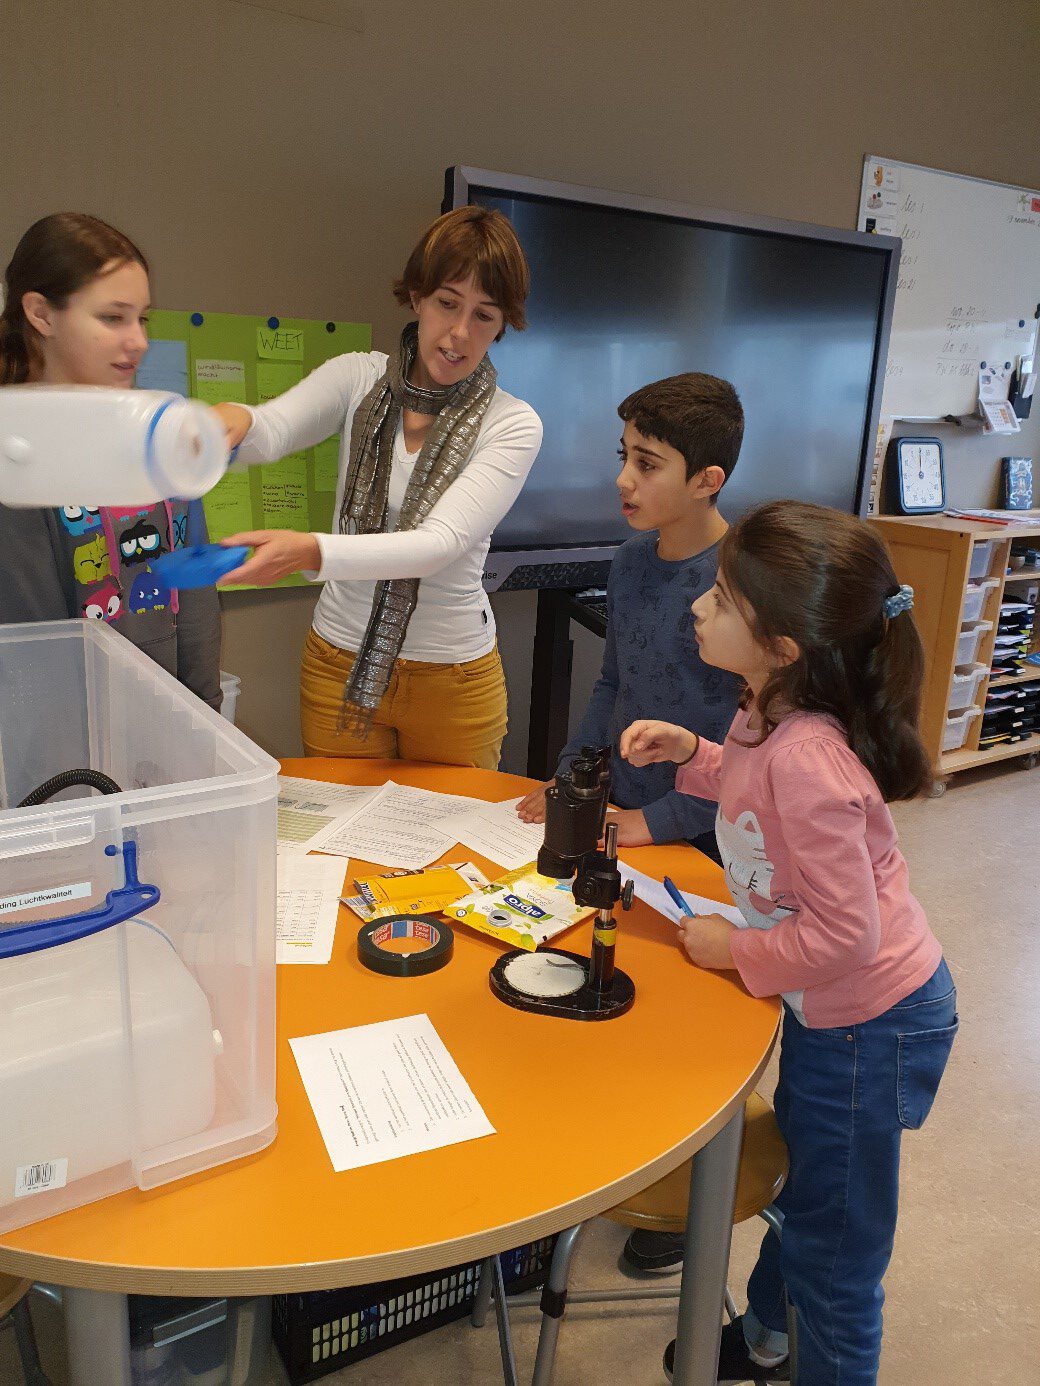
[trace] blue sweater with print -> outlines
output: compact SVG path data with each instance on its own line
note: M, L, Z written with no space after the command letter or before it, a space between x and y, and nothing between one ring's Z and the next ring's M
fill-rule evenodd
M737 710L739 682L734 675L703 663L694 637L691 604L714 585L718 562L717 544L688 559L669 562L658 557L656 530L626 540L614 557L607 584L607 627L602 670L579 728L562 753L558 769L564 769L584 745L612 745L611 800L622 808L642 808L654 843L691 839L714 827L717 804L676 791L674 764L656 764L638 769L622 759L617 750L620 734L636 719L657 719L681 725L715 742L722 742Z

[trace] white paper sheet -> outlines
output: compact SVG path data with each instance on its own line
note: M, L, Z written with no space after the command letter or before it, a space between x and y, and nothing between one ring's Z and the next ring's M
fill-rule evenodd
M425 868L456 845L456 840L438 826L446 816L465 810L480 802L471 798L438 793L411 786L400 786L389 780L353 818L334 821L309 842L309 850L357 858L379 865L415 869Z
M516 805L521 801L517 798L497 803L481 803L467 812L442 819L438 826L455 841L479 853L500 865L506 870L514 870L535 860L544 838L544 824L526 824L517 817Z
M331 958L339 907L339 900L349 863L340 858L279 852L277 866L277 914L276 963L327 964Z
M349 785L280 775L278 779L278 793L277 834L279 851L308 852L314 836L337 819L352 816L378 794L378 787Z
M633 880L635 894L653 909L677 925L683 914L662 884L619 859L618 866L623 881ZM741 928L747 927L747 922L737 907L684 891L679 891L695 914L716 913Z
M422 1014L294 1039L289 1042L334 1169L340 1172L496 1133L426 1014Z

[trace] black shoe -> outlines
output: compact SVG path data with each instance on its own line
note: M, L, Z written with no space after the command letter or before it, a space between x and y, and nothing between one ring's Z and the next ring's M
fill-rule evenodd
M667 1273L681 1268L683 1260L685 1236L681 1233L655 1232L637 1229L630 1234L621 1253L621 1269L643 1273Z
M740 1318L723 1326L722 1332L717 1379L719 1383L777 1383L790 1381L789 1359L785 1357L777 1366L767 1368L753 1362L749 1355ZM675 1339L666 1348L664 1356L664 1369L670 1382L674 1372Z

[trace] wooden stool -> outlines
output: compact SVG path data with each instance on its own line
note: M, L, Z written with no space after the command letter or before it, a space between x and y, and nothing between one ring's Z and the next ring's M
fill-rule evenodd
M755 1092L745 1104L745 1121L733 1220L735 1224L763 1214L782 1189L788 1173L788 1154L771 1106ZM630 1227L661 1232L683 1232L686 1225L692 1162L688 1161L662 1179L604 1214L606 1218Z
M787 1150L770 1105L756 1093L745 1103L745 1122L734 1209L734 1224L759 1215L779 1237L782 1225L782 1213L772 1205L787 1177L789 1167ZM543 1315L532 1386L550 1386L559 1331L568 1295L567 1284L574 1251L587 1223L560 1233L547 1280L540 1297L513 1296L512 1304L540 1303ZM662 1232L683 1232L686 1226L691 1178L690 1160L668 1175L602 1216L627 1226ZM679 1298L679 1287L574 1292L568 1298L580 1303L608 1303L635 1300ZM482 1323L488 1306L497 1257L483 1263L473 1322ZM495 1279L495 1298L504 1353L508 1340L508 1321L502 1300L500 1277ZM793 1382L796 1351L793 1319L789 1312L792 1377ZM731 1319L737 1318L736 1308L727 1289L725 1305Z
M26 1386L50 1386L49 1380L42 1371L26 1298L33 1282L0 1273L0 1328L13 1324Z

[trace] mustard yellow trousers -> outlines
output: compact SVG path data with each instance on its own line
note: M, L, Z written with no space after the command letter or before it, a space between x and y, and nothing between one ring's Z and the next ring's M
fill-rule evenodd
M507 724L507 702L504 675L497 647L486 655L466 663L442 664L398 659L388 687L364 741L337 729L344 688L355 656L332 645L311 629L303 651L300 691L302 739L307 756L352 757L413 760L497 769Z

